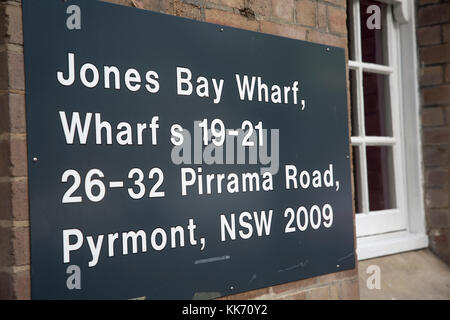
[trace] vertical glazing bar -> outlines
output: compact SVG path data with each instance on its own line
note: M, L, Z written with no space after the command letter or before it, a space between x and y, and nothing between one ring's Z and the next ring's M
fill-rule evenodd
M359 136L363 137L363 142L358 149L359 149L359 154L360 170L359 175L361 190L360 189L361 199L361 203L362 213L369 213L369 197L368 190L367 167L366 145L364 141L365 133L364 105L363 84L363 70L361 64L362 60L361 37L361 28L362 26L360 14L360 7L359 0L354 0L353 3L354 33L355 59L358 63L358 67L356 71L357 93L358 123L358 128Z

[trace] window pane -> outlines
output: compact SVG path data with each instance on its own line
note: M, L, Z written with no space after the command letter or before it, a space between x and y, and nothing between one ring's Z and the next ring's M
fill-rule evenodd
M358 124L358 118L359 110L358 112L357 94L357 90L356 71L354 70L349 70L350 89L351 109L351 134L352 136L356 136L360 135Z
M371 147L367 147L367 162L368 178L369 200L370 211L376 210L391 209L396 207L395 198L395 190L392 151L392 147Z
M359 148L357 147L352 147L353 157L353 176L352 174L354 181L354 195L355 207L356 213L360 213L363 211L362 208L362 200L361 196L362 192L362 188L360 178L360 169L359 152Z
M362 61L379 64L387 64L388 62L386 56L386 45L387 41L386 32L386 18L387 6L386 4L371 0L361 0L360 3L361 29L362 53ZM380 29L373 28L373 23L375 23L376 12L372 11L372 10L367 13L367 9L372 5L376 5L380 9L379 22Z
M365 132L366 136L392 136L391 116L390 115L388 76L379 74L363 72L363 79L364 101Z

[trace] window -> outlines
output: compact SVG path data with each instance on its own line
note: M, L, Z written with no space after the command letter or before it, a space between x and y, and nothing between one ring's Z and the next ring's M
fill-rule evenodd
M419 133L417 124L418 118L417 79L416 74L414 24L412 12L409 20L405 17L407 13L413 11L413 7L403 0L348 0L349 38L349 73L351 100L351 120L352 126L351 139L353 154L353 174L355 190L356 232L358 239L358 255L361 259L427 246L428 242L424 233L424 225L421 183ZM368 19L379 13L379 29L367 24ZM404 78L412 70L415 78L413 80ZM407 52L401 45L406 42L411 50ZM413 111L415 117L407 116L404 113ZM412 92L415 99L405 96ZM409 183L415 184L413 191ZM404 136L412 132L414 136ZM411 198L420 195L418 199ZM397 241L397 246L391 244ZM409 146L412 141L414 146Z

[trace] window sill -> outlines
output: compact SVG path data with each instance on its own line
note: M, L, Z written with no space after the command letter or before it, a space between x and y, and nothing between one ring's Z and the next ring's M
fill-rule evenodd
M396 232L384 234L365 237L357 238L357 252L358 260L363 260L408 251L420 249L428 247L428 236L425 234L415 234L404 231Z

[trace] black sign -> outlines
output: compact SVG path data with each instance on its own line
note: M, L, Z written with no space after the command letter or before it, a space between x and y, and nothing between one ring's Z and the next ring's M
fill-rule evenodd
M32 298L177 299L214 298L352 268L355 260L351 194L344 49L309 43L89 0L68 1L44 0L24 0L23 5L25 52L31 234Z

